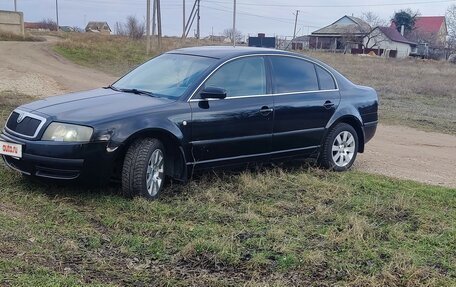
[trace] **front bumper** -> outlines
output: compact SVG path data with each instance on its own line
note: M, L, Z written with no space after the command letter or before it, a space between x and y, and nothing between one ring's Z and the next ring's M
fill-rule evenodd
M108 142L84 143L68 143L62 142L32 141L21 139L6 132L0 133L0 140L23 145L23 155L21 159L17 159L9 156L3 156L6 165L15 170L27 175L45 178L61 180L75 180L93 183L103 183L109 180L112 174L116 156L115 151L109 152L107 148Z

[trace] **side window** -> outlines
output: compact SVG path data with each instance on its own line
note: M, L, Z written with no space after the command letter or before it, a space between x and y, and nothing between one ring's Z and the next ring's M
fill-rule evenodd
M287 93L307 91L318 91L319 87L314 64L304 60L290 57L271 57L273 67L276 89L276 93Z
M224 65L218 70L206 81L205 86L210 87L224 88L227 92L227 97L245 96L254 95L261 95L266 94L266 76L264 58L262 57L248 57L236 60L235 60Z
M325 70L317 65L316 64L316 68L319 81L320 85L320 90L331 90L336 89L336 86L333 78L330 74L330 73Z

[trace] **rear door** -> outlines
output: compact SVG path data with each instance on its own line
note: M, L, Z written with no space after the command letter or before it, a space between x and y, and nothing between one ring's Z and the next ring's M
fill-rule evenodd
M334 113L340 101L340 96L335 80L329 71L317 64L298 57L286 56L271 56L270 61L272 68L275 111L274 119L272 151L278 154L282 152L294 154L306 154L314 152L318 149L325 131L325 127L328 122Z
M231 162L243 162L256 157L266 156L271 151L272 139L273 111L273 98L270 94L265 58L261 56L249 56L226 63L214 73L210 77L201 87L199 92L207 86L221 88L227 90L227 98L219 100L205 100L200 98L198 92L190 101L192 112L192 145L195 164L214 165L225 164Z

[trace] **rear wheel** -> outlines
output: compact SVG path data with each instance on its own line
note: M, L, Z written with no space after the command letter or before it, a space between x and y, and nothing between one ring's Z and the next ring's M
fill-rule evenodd
M358 137L356 131L352 126L345 123L340 123L331 129L326 138L320 154L319 161L320 165L327 169L330 169L336 171L346 171L352 166L356 158L358 149Z
M131 145L126 154L122 171L122 189L125 195L130 196L141 196L150 199L155 199L159 197L165 182L165 152L163 144L159 140L151 138L139 139Z

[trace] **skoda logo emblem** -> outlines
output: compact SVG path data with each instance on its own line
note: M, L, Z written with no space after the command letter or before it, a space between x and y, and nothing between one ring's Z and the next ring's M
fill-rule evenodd
M19 115L17 119L17 123L21 123L25 117L25 114L23 113L19 113Z

